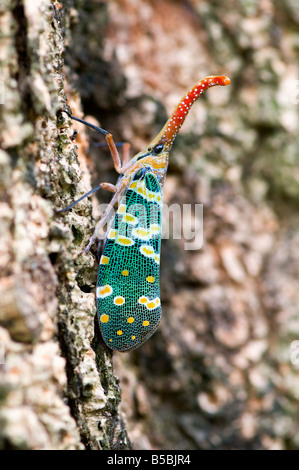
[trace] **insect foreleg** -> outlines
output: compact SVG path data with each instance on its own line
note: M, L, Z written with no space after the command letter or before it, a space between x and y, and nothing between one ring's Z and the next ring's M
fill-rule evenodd
M105 189L111 192L115 192L117 187L109 183L105 183L105 182L99 185L91 190L75 201L70 205L66 207L56 211L56 213L59 213L64 212L69 210L73 207L78 203L95 192L100 189Z
M89 242L87 246L81 253L82 254L88 252L92 245L95 241L101 228L104 226L108 219L119 197L128 183L128 179L126 178L122 178L119 182L115 188L115 192L109 204L103 214L101 218L96 225L93 235L90 237Z

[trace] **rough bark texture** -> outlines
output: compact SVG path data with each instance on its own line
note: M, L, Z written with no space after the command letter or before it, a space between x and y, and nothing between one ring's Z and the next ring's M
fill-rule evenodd
M89 201L82 203L77 211L64 215L55 215L55 209L66 204L66 198L76 198L87 190L88 178L84 159L78 160L68 117L59 111L66 108L65 82L62 73L64 45L63 28L69 37L71 16L66 3L64 11L47 0L32 1L10 0L1 4L1 59L2 79L5 85L4 103L1 107L1 321L0 337L5 358L1 370L0 446L8 448L67 449L128 447L127 439L117 410L120 396L117 380L113 375L110 352L100 347L94 337L95 302L90 287L96 279L96 263L92 254L77 257L94 224ZM80 135L80 148L84 148L84 129Z
M2 0L0 7L0 61L5 93L1 106L0 153L0 272L0 344L4 351L4 364L0 366L0 444L2 448L68 449L129 448L142 449L211 449L244 448L248 449L299 448L297 403L299 386L298 369L290 360L290 344L299 339L298 248L298 110L297 81L299 8L294 0L285 1L113 0L107 2L68 0L59 4L45 0ZM163 240L161 265L163 318L158 332L143 347L129 354L113 354L102 343L95 318L96 249L80 257L94 226L91 201L85 200L65 215L54 214L55 208L66 206L91 188L90 171L94 183L117 180L107 151L89 146L84 127L75 125L79 132L75 141L69 118L60 111L66 107L66 94L74 115L90 114L119 141L130 141L133 152L141 149L154 136L186 89L201 77L213 74L227 74L233 83L225 89L212 89L195 105L174 146L165 191L165 203L204 203L204 247L197 251L184 251L184 240ZM108 202L107 195L99 194L99 201Z

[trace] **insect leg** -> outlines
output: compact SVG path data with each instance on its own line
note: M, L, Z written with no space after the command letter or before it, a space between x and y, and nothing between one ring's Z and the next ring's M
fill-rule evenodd
M122 178L116 187L116 190L109 204L103 214L101 218L96 225L93 235L90 237L89 242L87 246L81 253L82 254L88 252L92 245L95 241L98 236L99 231L105 224L110 215L111 212L118 198L122 193L128 183L128 179L126 178Z
M101 183L101 184L91 190L75 201L70 205L66 207L56 211L54 212L59 213L64 212L69 210L82 200L95 192L100 189L105 189L111 192L115 192L117 187L109 183Z
M130 144L126 143L124 144L123 157L123 165L122 163L113 138L112 134L105 130L86 121L71 115L68 111L64 111L70 118L78 122L82 123L91 128L99 132L104 135L112 157L115 169L119 174L123 173L124 167L127 167L129 162L129 154Z
M128 143L124 143L123 149L122 162L122 169L127 165L130 159L130 144Z

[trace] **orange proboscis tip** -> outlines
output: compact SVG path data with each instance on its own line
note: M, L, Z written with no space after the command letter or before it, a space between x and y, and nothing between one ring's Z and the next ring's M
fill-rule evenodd
M199 81L187 92L174 111L159 134L150 145L160 142L164 142L164 150L169 151L175 138L187 115L192 105L206 89L217 85L224 86L228 85L232 82L227 76L208 76Z
M225 86L230 84L231 82L230 78L226 76L209 76L211 77L206 77L206 79L210 79L211 78L217 81L217 85Z

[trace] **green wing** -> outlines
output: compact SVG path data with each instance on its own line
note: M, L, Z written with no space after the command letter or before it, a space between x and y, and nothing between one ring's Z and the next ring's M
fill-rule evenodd
M97 286L97 303L100 327L104 340L110 348L121 351L126 351L137 348L153 334L159 324L161 313L159 274L161 235L162 196L160 185L154 175L149 168L143 168L136 173L120 203L113 225L109 232L100 262Z

